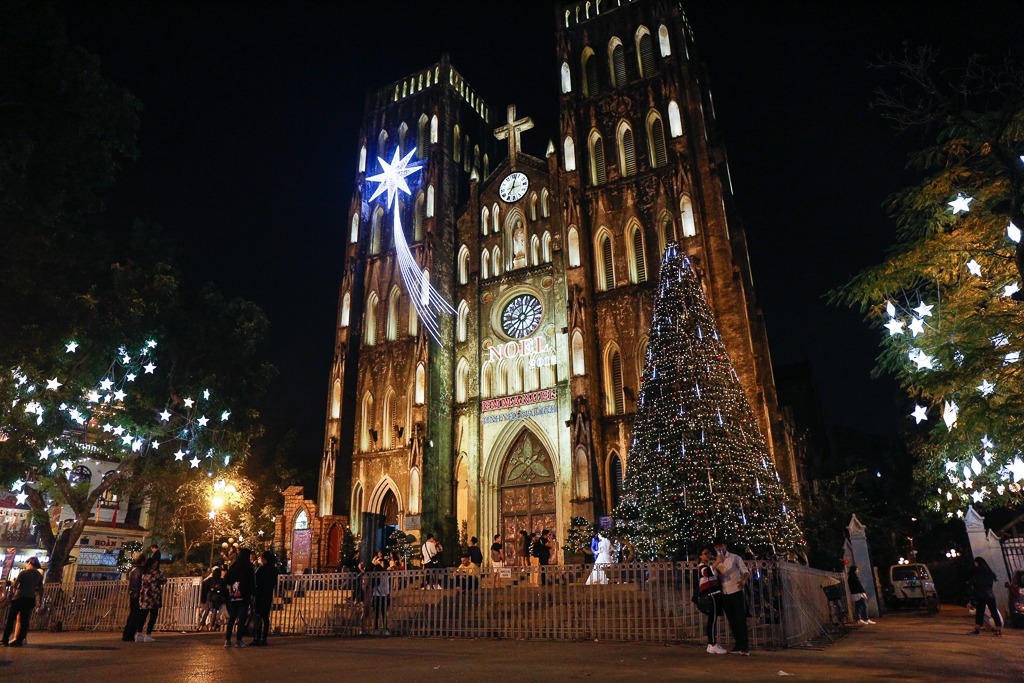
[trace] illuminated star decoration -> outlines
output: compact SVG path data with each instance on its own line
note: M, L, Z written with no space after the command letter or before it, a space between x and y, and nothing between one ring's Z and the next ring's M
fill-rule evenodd
M1006 354L1004 358L1003 366L1016 363L1020 360L1020 351L1015 351Z
M211 395L209 390L208 389L204 390L203 395L205 400L209 400Z
M886 303L886 308L887 314L891 317L889 318L894 318L896 314L896 310L895 307L891 301Z
M28 495L24 493L20 493L15 496L17 505L22 505L26 504L27 499Z
M64 385L58 381L57 378L45 381L47 385L46 389L56 391L60 386Z
M958 194L956 198L952 201L947 203L952 209L954 215L961 212L969 212L969 205L973 198Z
M198 424L202 427L206 427L209 421L209 419L204 416L203 416L197 420Z
M199 464L200 464L200 460L194 456L189 462L190 462L191 469L192 468L198 468Z
M978 277L981 277L981 269L980 265L973 258L965 265L970 273Z
M224 422L228 420L231 414L229 411L223 411L220 418L222 422Z
M186 398L184 402L185 406L188 407L193 407L194 403L194 400L190 398Z
M1015 281L1012 284L1004 286L1004 292L1002 296L1004 298L1011 297L1020 290L1019 283Z
M923 333L924 329L924 321L920 318L914 318L908 327L908 329L912 332L914 337L918 336L919 334Z
M1016 456L1013 462L1005 466L1006 470L1012 478L1012 481L1016 482L1024 480L1024 463L1019 456Z
M80 345L76 342L72 341L66 345L66 353L75 353L77 348Z
M944 404L942 417L947 427L948 431L952 431L956 424L959 410L957 404L951 401L946 401Z
M994 447L993 443L986 434L982 437L981 441L982 447L986 449L990 449Z
M932 362L934 359L923 351L915 348L911 350L908 354L909 359L917 365L917 369L933 369Z
M159 413L159 414L161 421L165 422L169 421L171 417L171 413L165 409L163 412Z
M927 305L921 302L919 306L913 310L920 318L931 317L931 312L934 306L932 305Z
M982 384L975 388L981 393L982 397L990 395L994 392L995 384L989 382L984 378Z
M927 407L919 405L915 405L915 408L911 415L916 421L916 424L920 424L922 421L926 421L928 419L927 414Z
M156 367L151 361L150 363L144 366L143 367L144 370L146 374L153 374L153 373L156 368Z
M883 326L889 330L890 336L894 336L898 334L902 334L903 332L904 323L894 318L892 318Z
M184 456L186 453L179 449L178 451L174 453L175 460L178 461L182 461Z
M1016 243L1020 242L1022 235L1021 231L1016 225L1011 222L1007 227L1007 235L1010 240Z
M430 285L428 277L420 268L409 248L401 222L397 204L394 200L399 191L411 196L411 191L405 179L409 175L421 170L422 166L408 166L416 151L415 147L402 159L397 148L390 164L378 156L382 172L376 175L368 177L368 181L379 183L376 189L370 198L371 202L382 194L387 193L387 208L394 207L393 216L394 241L403 282L420 319L431 336L436 342L440 343L440 331L435 311L455 315L456 311L448 301Z

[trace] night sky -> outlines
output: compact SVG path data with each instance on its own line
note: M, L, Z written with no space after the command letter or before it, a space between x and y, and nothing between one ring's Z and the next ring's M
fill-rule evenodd
M105 74L142 100L139 161L128 164L108 196L108 220L153 219L180 239L189 275L260 304L273 324L269 355L281 372L261 410L272 437L294 427L301 437L295 464L308 469L306 486L314 484L321 449L348 204L352 191L365 93L437 60L445 50L474 89L497 111L512 102L537 125L523 136L524 151L542 157L549 138L557 138L558 65L554 53L555 2L148 2L61 2L71 38L101 58ZM893 222L882 209L885 197L918 178L906 165L907 154L922 144L921 133L899 135L869 107L876 87L894 83L890 74L867 68L883 52L901 51L903 42L939 46L950 66L974 52L995 56L1020 46L1024 28L1024 2L820 2L687 2L696 41L710 72L715 107L729 155L733 183L746 228L758 300L764 311L775 367L807 359L813 364L826 422L881 434L893 432L907 410L889 379L870 379L880 333L867 328L857 311L826 306L822 295L860 270L879 261L893 241Z

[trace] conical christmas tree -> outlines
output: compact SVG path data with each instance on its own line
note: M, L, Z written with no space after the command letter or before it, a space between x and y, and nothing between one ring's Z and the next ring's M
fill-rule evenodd
M624 537L634 544L640 558L678 557L721 536L750 548L759 554L781 554L803 546L802 536L742 386L718 334L716 322L689 259L670 244L662 263L659 283L622 499L614 514Z

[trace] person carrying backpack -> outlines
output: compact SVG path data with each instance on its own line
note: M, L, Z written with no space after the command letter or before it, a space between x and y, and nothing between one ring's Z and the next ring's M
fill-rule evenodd
M238 622L235 647L248 647L242 640L244 631L248 620L249 610L256 590L255 573L251 558L251 550L243 548L238 551L237 559L232 563L225 578L228 591L228 620L224 647L231 647L231 636L233 627Z

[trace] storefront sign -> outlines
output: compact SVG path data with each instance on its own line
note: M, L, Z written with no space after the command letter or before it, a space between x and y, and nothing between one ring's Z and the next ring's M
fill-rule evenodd
M517 395L484 400L480 404L482 412L524 406L549 401L553 401L557 399L557 394L555 389L546 389Z

